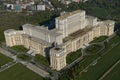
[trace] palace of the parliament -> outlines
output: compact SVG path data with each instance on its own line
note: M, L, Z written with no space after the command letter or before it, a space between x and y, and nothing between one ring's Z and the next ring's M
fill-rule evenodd
M95 38L100 36L105 35L109 36L113 34L115 22L110 20L100 21L97 20L97 17L90 16L86 15L85 11L83 10L75 10L77 11L69 12L65 13L55 19L55 28L50 30L49 31L48 27L41 26L37 26L30 24L25 24L21 27L23 27L23 30L17 30L11 29L4 31L5 38L6 42L6 45L11 47L17 45L22 45L29 50L27 53L32 55L39 54L43 56L51 58L50 59L50 67L54 68L52 69L60 70L66 66L66 55L77 50L81 48L86 44L87 44Z

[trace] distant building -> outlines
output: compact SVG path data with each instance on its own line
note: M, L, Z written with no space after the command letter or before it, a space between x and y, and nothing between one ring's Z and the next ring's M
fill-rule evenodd
M10 11L15 11L19 12L24 11L45 11L46 9L49 10L54 10L54 6L52 5L50 1L40 1L40 3L34 2L38 0L16 0L15 2L11 4L7 3L4 3L4 9Z
M89 0L71 0L74 2L79 2L77 3L81 2L85 2Z
M68 5L69 4L73 1L70 0L62 0L61 2L64 4Z
M20 4L14 4L14 10L17 12L21 12L22 10L22 8Z
M30 6L30 10L41 11L47 10L46 9L45 4L38 4Z
M13 10L14 9L14 5L13 4L9 4L5 3L4 2L3 7L5 10Z
M20 4L10 4L4 3L3 6L4 9L8 11L12 11L11 10L13 11L20 12L22 11L22 8Z
M84 10L76 10L78 11L68 12L70 13L65 13L55 19L55 28L50 30L47 28L43 26L36 26L29 24L27 24L23 25L23 30L15 30L11 29L7 30L4 32L6 43L6 45L11 47L17 45L25 45L23 46L29 49L28 53L33 55L38 54L39 54L46 57L50 57L50 67L54 68L52 69L60 70L66 66L66 56L70 53L75 51L81 48L86 44L93 40L96 36L97 37L104 35L110 36L111 35L114 33L114 26L115 22L110 20L101 21L97 21L97 19L96 17L88 16Z

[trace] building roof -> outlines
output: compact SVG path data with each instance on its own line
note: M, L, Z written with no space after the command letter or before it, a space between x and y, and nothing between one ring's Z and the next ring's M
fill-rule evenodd
M70 12L63 15L59 17L57 17L57 19L61 19L61 20L66 18L77 13L83 12L83 10L75 10L77 11Z
M6 33L10 33L16 31L13 29L9 29L4 31Z
M98 22L98 26L102 27L110 25L114 25L115 21L109 20L104 20L106 21L102 21Z
M65 53L63 52L65 52L63 48L55 47L51 49L52 53L55 54L56 57L59 57L65 55Z
M59 32L56 28L54 29L49 30L47 27L41 26L35 26L30 24L26 24L22 26L28 28L29 28L39 31L43 33L49 34L53 36L58 36L62 34L60 33Z
M114 24L116 22L112 20L105 20L104 23L107 24Z
M24 32L20 30L8 29L9 30L5 30L4 33L9 35L18 34L23 34Z
M39 43L45 46L50 46L51 44L44 40L31 36L27 35L28 34L23 34L23 37L26 38L30 39L31 40Z
M92 28L86 28L82 29L81 31L81 29L69 35L68 37L64 38L63 42L68 42L66 41L72 40L84 35L88 32L92 30Z

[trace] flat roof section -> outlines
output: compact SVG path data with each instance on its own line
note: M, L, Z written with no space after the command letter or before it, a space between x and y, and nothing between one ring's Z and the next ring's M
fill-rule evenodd
M67 42L67 41L75 39L84 35L88 32L92 30L92 28L86 28L82 29L81 31L81 29L69 35L68 37L64 38L63 42Z
M31 40L39 43L45 46L50 46L51 44L41 39L31 36L27 35L28 34L23 34L23 37L26 38L30 39Z
M61 20L66 18L77 13L83 12L83 10L75 10L77 11L70 12L63 15L59 17L56 18Z

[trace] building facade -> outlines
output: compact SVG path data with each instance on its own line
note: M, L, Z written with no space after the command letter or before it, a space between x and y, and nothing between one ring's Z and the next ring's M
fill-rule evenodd
M39 54L46 57L50 57L50 67L54 68L52 69L60 70L66 66L66 57L69 53L77 50L83 47L84 44L88 44L91 41L96 37L102 36L105 35L109 36L113 34L115 22L111 20L99 21L98 21L96 17L86 15L84 10L79 10L71 12L62 14L61 16L56 18L55 21L56 24L54 25L56 26L54 29L50 30L46 27L42 26L36 26L29 24L27 24L23 25L23 30L15 30L11 29L4 31L4 33L6 41L6 45L11 47L17 45L25 45L23 46L29 49L29 50L27 53L32 55Z

